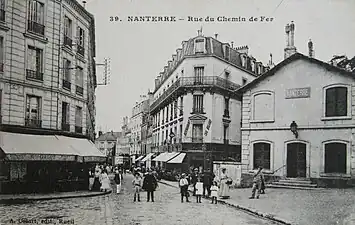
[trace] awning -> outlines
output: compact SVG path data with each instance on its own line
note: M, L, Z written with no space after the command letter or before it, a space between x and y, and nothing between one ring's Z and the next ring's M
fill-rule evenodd
M144 162L150 159L154 154L155 153L149 153L146 157L141 160L141 162Z
M80 156L84 157L84 162L101 162L106 161L106 156L98 149L96 147L90 140L81 138L74 138L63 136L56 136L60 141L68 145L73 149L78 152Z
M135 158L135 162L139 161L140 160L145 156L143 155L141 156L139 156L136 160Z
M152 160L155 161L165 162L167 161L179 154L178 152L165 152L163 153L154 159Z
M183 161L186 155L186 153L180 153L180 154L173 158L172 158L168 161L166 162L168 163L177 164L181 164Z
M53 135L36 135L15 133L5 132L0 132L0 147L5 154L5 158L12 161L78 161L79 152L72 148L64 142L59 141L57 137Z

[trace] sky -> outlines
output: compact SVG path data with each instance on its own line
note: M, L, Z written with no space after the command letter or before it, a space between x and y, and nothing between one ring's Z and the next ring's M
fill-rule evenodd
M110 83L106 86L99 86L96 90L96 131L121 131L123 116L131 116L132 108L142 95L147 94L148 90L154 90L154 79L181 46L182 41L197 36L197 30L202 27L204 36L214 36L217 32L219 41L230 43L234 41L234 46L248 45L250 54L266 65L272 52L275 65L283 60L284 48L286 44L285 25L293 20L295 24L295 45L299 53L308 54L307 40L312 39L316 58L323 61L329 61L333 55L346 55L352 58L355 54L355 0L206 0L91 0L87 0L86 9L95 16L96 24L96 63L102 63L105 58L110 58ZM128 16L144 16L172 16L183 19L176 22L128 22ZM231 17L245 17L247 22L206 22L205 17L216 18L220 16ZM103 82L103 67L97 67L97 74L98 84ZM189 16L203 19L203 21L192 22L187 20ZM260 21L261 16L274 19L270 22ZM120 18L120 21L113 22L109 21L111 16ZM250 17L258 18L258 21L249 22Z

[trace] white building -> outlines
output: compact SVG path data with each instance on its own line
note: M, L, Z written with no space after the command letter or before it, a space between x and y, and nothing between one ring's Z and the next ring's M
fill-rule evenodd
M152 140L154 152L183 151L187 156L181 163L186 171L190 166L199 167L209 167L213 160L227 159L229 156L240 162L240 154L241 138L240 133L241 105L240 100L235 93L236 89L254 79L268 69L248 54L248 47L244 46L237 48L228 43L221 43L217 38L206 37L199 31L198 36L182 42L182 48L178 49L159 76L155 80L155 87L153 101L150 107L150 112L153 119L153 131ZM205 145L207 154L203 151Z

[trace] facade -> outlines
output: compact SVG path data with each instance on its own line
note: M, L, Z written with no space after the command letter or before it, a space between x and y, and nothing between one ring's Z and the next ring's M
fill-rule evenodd
M244 179L248 176L249 171L254 170L259 166L263 167L265 172L273 176L311 179L320 186L334 186L354 184L355 162L352 157L355 153L355 104L354 100L355 86L355 74L312 58L296 53L283 61L267 73L240 89L243 94L242 121L242 162Z
M215 38L203 36L200 30L198 36L182 42L182 48L178 49L168 64L155 80L155 89L153 93L153 100L150 106L150 113L153 121L152 152L172 152L181 151L187 153L183 162L185 170L191 166L205 168L212 166L212 160L233 159L237 161L241 161L241 136L240 132L241 110L240 98L234 93L237 89L251 81L269 69L260 62L248 54L248 46L236 47L228 43L223 43Z
M101 133L101 130L99 133L99 137L95 140L95 144L98 149L106 156L110 157L112 160L112 157L116 152L118 141L118 139L122 137L122 133L120 132L114 132L112 131L104 133Z
M95 30L94 17L83 8L77 1L71 0L56 1L52 0L0 0L0 8L0 120L2 158L6 159L8 163L12 160L19 162L8 165L2 160L2 176L9 180L18 179L23 179L28 172L35 173L42 169L41 163L27 163L23 161L79 161L90 154L103 155L94 153L97 149L87 139L93 141L95 137L95 90L96 86L95 63ZM65 148L59 142L71 143L79 151L62 153ZM11 146L14 140L28 144L27 148L19 146L15 151ZM47 140L41 144L47 146L40 146L40 137L34 137L24 134L39 135L46 135ZM48 152L48 146L53 145L62 147ZM38 142L36 149L30 149L31 142ZM85 147L79 143L90 143ZM65 136L73 138L67 140ZM85 162L91 161L87 157ZM45 171L50 174L54 171ZM53 165L53 169L59 168ZM22 168L17 170L11 168Z

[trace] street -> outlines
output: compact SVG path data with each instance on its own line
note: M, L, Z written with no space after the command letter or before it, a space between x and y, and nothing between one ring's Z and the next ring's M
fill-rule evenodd
M179 189L160 184L155 194L155 202L146 202L146 192L141 193L141 202L133 202L133 191L131 183L132 175L127 175L124 179L123 191L118 195L114 193L104 196L55 200L47 201L41 201L28 204L14 205L0 205L0 211L7 213L2 213L0 224L17 224L21 223L54 224L92 224L98 225L115 224L119 225L128 224L201 224L227 225L228 224L249 224L260 225L272 223L236 210L224 205L218 204L210 204L210 200L202 199L202 204L197 204L194 198L190 198L190 203L181 203Z

